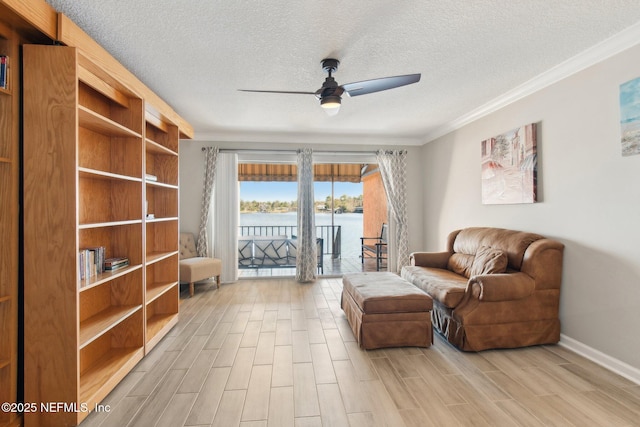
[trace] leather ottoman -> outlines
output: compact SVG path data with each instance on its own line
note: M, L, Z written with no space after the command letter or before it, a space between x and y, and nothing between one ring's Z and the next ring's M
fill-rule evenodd
M431 325L432 298L409 282L390 272L346 274L343 277L343 290L341 300L341 305L359 345L365 349L373 349L391 347L429 347L433 340L433 331Z

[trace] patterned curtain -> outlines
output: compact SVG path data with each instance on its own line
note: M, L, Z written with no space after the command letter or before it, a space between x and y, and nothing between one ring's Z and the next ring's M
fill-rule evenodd
M408 236L406 176L407 151L401 150L393 151L377 151L377 159L383 183L387 197L389 214L388 259L388 270L393 272L400 273L402 267L409 264Z
M207 225L209 217L209 213L211 204L211 200L214 188L214 182L216 171L216 167L219 150L217 147L208 147L204 149L205 153L205 174L203 190L203 196L201 204L201 211L199 232L196 246L198 256L205 257L210 256L208 245L207 232Z
M221 283L228 283L238 281L238 241L239 207L238 157L236 153L218 153L214 185L214 189L210 213L212 229L209 247L213 248L212 256L221 260L222 264Z
M309 282L316 279L317 263L317 257L315 223L314 192L314 184L312 150L308 148L298 151L297 159L298 181L298 206L297 210L298 250L296 260L296 279L300 282Z

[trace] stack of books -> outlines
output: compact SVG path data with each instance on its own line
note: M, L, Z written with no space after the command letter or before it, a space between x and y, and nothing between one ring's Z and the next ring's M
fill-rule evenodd
M85 280L104 272L105 252L105 247L91 247L89 248L84 248L80 250L78 255L79 259L79 276L81 280Z
M114 258L109 258L104 260L104 267L105 271L111 271L128 266L129 265L129 261L127 257L112 257Z
M8 87L8 57L5 55L0 55L0 88L3 89L7 89Z

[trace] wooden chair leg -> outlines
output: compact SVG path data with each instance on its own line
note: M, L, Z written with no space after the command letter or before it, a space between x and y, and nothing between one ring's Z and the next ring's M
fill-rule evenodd
M191 298L194 294L194 290L195 286L194 282L190 282L189 285L189 295Z
M219 275L217 276L216 277L216 284L218 290L220 287L220 275Z

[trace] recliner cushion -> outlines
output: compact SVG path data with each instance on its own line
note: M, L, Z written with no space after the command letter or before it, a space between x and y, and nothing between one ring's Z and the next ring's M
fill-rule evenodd
M475 256L467 254L459 253L455 253L450 256L447 266L447 269L452 271L466 278L469 278L471 269L474 262Z
M451 308L455 307L460 303L464 296L467 285L467 279L454 272L443 269L415 266L403 266L401 273L402 277L424 291L435 300L446 306Z
M470 277L485 274L496 274L503 273L506 271L508 260L506 253L499 249L492 248L488 246L480 246L478 249L469 272Z
M484 246L488 246L502 250L507 254L509 267L515 270L520 270L523 262L524 254L529 245L535 241L544 238L537 234L505 229L485 227L472 227L461 230L456 236L453 246L453 252L467 254L475 255L479 247Z

